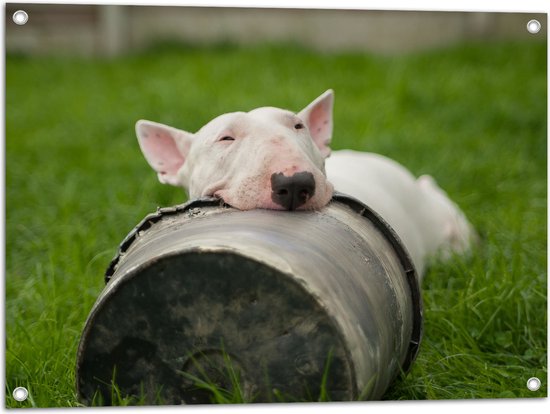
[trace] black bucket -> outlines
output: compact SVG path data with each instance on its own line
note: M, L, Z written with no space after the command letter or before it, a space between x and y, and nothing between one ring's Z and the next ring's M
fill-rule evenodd
M319 396L334 401L380 398L398 375L408 370L418 351L422 328L422 307L417 278L412 262L395 234L383 220L360 202L338 193L327 207L319 211L295 212L264 210L238 211L213 199L197 200L147 216L124 240L106 275L107 284L88 317L78 349L76 379L79 398L85 404L113 404L113 395L138 397L143 404L175 404L208 403L212 395L202 381L226 390L238 387L246 400L258 402L318 400Z

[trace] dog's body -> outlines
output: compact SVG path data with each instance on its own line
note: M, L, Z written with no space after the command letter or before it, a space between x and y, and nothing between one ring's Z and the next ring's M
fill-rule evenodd
M157 172L161 182L186 188L191 199L206 196L218 197L237 209L245 210L259 208L286 210L321 209L329 202L335 189L359 199L376 211L394 228L411 256L419 275L423 274L427 259L437 253L462 252L467 251L474 232L464 215L428 175L416 179L401 165L385 157L376 154L344 150L331 153L329 146L332 134L332 117L333 95L330 89L297 114L277 108L263 107L246 113L240 112L224 114L214 119L194 134L149 121L138 121L136 127L139 143L147 161Z
M436 184L432 177L425 175L417 179L401 165L390 159L377 154L345 150L334 152L326 161L325 167L328 179L338 191L354 196L380 214L394 229L406 247L420 275L424 272L426 260L436 253L444 257L452 253L465 253L469 248L474 232L463 213L459 209Z

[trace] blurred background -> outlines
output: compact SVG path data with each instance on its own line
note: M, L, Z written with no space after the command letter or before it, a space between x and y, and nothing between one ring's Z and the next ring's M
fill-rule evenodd
M224 42L242 45L249 45L267 42L291 42L320 51L356 51L386 53L410 52L451 45L464 40L482 40L527 39L533 36L525 30L529 19L537 19L543 24L538 39L546 39L546 14L463 12L434 12L343 10L311 10L183 7L164 6L82 5L56 5L8 4L6 10L6 48L8 52L18 51L42 54L57 53L91 56L100 55L114 55L146 47L159 40L177 40L204 46ZM18 9L24 9L30 16L30 24L21 27L13 24L10 17Z

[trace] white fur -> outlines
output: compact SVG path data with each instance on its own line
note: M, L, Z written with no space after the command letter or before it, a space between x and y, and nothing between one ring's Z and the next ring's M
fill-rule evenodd
M430 176L422 176L417 179L401 165L386 157L372 153L343 150L334 152L326 161L325 166L328 179L338 191L352 195L370 207L391 225L406 247L420 275L424 272L427 259L436 254L441 254L443 258L448 257L451 252L462 253L467 251L474 232L467 220L456 204L451 201Z
M150 121L138 121L136 128L139 143L147 161L157 173L161 182L186 188L190 198L215 195L236 208L243 210L258 208L283 209L272 198L271 175L281 173L287 177L299 172L308 172L314 177L315 191L299 209L320 209L330 201L334 189L355 197L371 207L389 223L404 243L420 275L424 272L427 259L436 254L461 253L467 251L474 234L473 228L460 210L437 185L431 176L423 176L417 179L401 165L390 159L376 154L346 150L331 152L333 92L329 89L297 114L279 108L263 107L251 111L224 114L212 120L194 134Z

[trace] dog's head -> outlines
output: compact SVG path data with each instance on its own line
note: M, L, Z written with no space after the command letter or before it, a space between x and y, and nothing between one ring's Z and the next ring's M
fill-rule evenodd
M212 120L194 134L168 126L149 121L139 120L135 126L139 143L146 160L157 173L161 182L186 188L191 199L207 196L218 197L237 209L246 210L258 208L286 210L305 209L319 209L329 202L333 193L333 187L326 179L323 160L329 156L332 127L333 92L329 89L297 114L286 110L272 107L263 107L247 112L239 112L224 114Z

